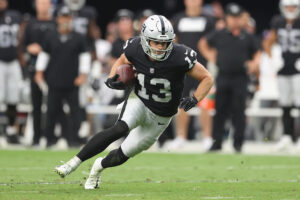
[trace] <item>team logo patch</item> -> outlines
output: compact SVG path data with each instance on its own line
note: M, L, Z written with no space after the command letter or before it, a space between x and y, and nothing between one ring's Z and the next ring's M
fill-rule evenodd
M152 75L155 71L155 69L154 68L150 68L150 72Z

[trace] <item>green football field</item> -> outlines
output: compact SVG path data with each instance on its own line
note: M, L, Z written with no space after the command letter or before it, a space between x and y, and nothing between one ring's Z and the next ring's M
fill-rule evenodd
M269 200L293 200L300 199L300 157L232 155L216 154L182 154L160 153L142 153L121 166L109 169L103 172L100 189L89 191L84 190L83 185L95 158L84 163L74 172L63 180L52 169L57 165L73 156L78 151L34 151L30 150L18 151L0 150L0 200L13 200L54 199L63 200L68 199L73 200L77 199L106 200L110 199L117 200L130 199L156 200L160 199L175 200L188 200L195 199L212 200L216 199Z

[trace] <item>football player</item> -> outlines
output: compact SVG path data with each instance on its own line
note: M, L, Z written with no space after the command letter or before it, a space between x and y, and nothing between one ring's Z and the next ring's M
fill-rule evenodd
M294 120L291 114L291 110L293 107L300 108L300 36L300 21L299 17L300 9L300 4L299 0L281 0L279 4L281 15L274 16L271 22L271 29L270 33L264 42L265 51L270 55L272 45L276 42L278 42L282 49L282 54L284 62L283 67L278 71L278 75L279 103L282 108L283 112L282 121L283 121L284 133L282 137L275 148L275 150L280 150L284 149L288 147L292 144L292 140L295 140L294 129Z
M141 36L132 38L126 41L124 48L124 53L120 56L111 69L110 75L106 82L107 86L113 89L124 89L125 85L121 82L117 80L118 76L116 72L119 66L126 64L133 65L136 71L136 81L134 89L129 98L124 102L123 107L118 120L114 126L95 135L81 151L76 156L66 163L55 168L56 172L62 177L64 177L73 171L84 161L96 155L104 150L109 144L123 136L127 136L119 148L111 151L105 158L97 158L92 168L89 176L85 184L85 189L94 189L99 186L101 173L104 169L120 165L137 154L147 149L153 144L168 125L173 117L178 111L178 105L181 110L187 111L193 107L202 99L203 99L213 85L213 78L205 68L197 60L196 52L187 46L173 43L175 36L172 25L164 16L158 15L154 15L149 17L144 23L141 32ZM192 96L181 99L184 77L186 73L201 82ZM139 131L129 132L136 128Z
M6 115L8 118L8 126L6 127L6 131L8 142L13 143L19 143L17 135L17 131L15 126L17 113L16 106L19 101L19 88L22 78L21 68L19 63L17 59L17 52L18 34L19 28L21 21L21 15L19 12L12 10L8 10L8 0L0 0L0 103L5 103L7 106Z

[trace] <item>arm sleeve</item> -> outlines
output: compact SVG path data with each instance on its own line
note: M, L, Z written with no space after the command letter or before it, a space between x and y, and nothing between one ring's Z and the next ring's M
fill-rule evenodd
M195 51L192 49L188 47L186 47L186 51L184 55L185 55L184 62L185 60L185 66L186 72L192 69L195 65L197 61L197 55L196 51Z
M37 71L45 71L45 69L46 69L49 62L50 58L49 54L43 51L40 53L39 53L36 64L36 67L35 67Z
M140 45L139 41L140 41L139 39L135 37L136 38L131 38L126 41L123 46L123 50L126 57L131 63L134 58L136 54L138 47L138 45Z
M91 54L88 52L84 52L80 54L79 57L79 72L84 74L88 74L90 72L91 60Z

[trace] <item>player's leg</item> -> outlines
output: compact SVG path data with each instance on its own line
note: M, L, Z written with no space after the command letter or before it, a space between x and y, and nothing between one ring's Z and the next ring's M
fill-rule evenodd
M101 174L102 171L106 168L117 166L126 162L130 158L152 146L158 138L163 132L167 127L171 120L171 118L167 117L160 117L152 113L144 106L142 102L138 99L135 104L141 106L139 110L140 116L138 122L136 123L140 125L136 129L129 134L122 144L120 148L112 151L102 160L102 158L98 158L95 162L90 173L89 177L86 182L85 187L87 189L94 189L98 187ZM131 112L127 112L122 119L128 124L132 124L133 119L136 117L127 114ZM136 126L130 126L131 130Z
M41 125L42 113L41 106L42 108L42 92L34 80L34 73L31 72L30 76L31 86L31 100L33 119L33 128L34 132L32 145L38 145L39 143L40 138L42 134L42 129Z
M5 102L6 85L6 67L5 63L0 61L0 104L4 104ZM0 124L0 146L3 145L5 146L6 144L6 139L3 137L5 137L4 132L1 131L2 127L1 127L2 125ZM4 131L4 127L3 125L3 129Z
M63 91L58 90L51 88L49 88L47 103L46 123L45 127L45 131L44 133L47 140L47 147L49 147L55 144L56 143L56 139L54 133L55 123L62 105L63 97L65 95Z
M98 188L101 180L101 173L105 168L114 167L122 164L126 162L129 158L129 157L124 154L121 147L118 147L120 148L110 151L110 153L104 158L100 157L96 159L93 165L88 178L85 184L85 189L94 189Z
M20 91L19 87L22 79L22 75L20 67L18 62L17 61L14 61L7 63L7 82L6 99L7 107L6 116L8 117L9 121L8 125L6 129L7 136L8 142L13 143L19 143L18 138L16 125L17 111L16 107L20 100Z
M221 150L222 146L222 142L225 129L225 124L226 120L229 116L229 111L231 103L231 94L229 90L230 86L228 84L227 80L223 80L225 81L219 81L222 82L217 85L216 98L216 112L213 119L213 138L214 142L210 150L211 151Z
M295 74L293 77L292 81L293 87L293 97L295 106L299 113L300 111L300 86L299 88L300 82L300 74ZM297 143L297 150L300 150L300 139L299 134L297 139L296 137ZM299 115L298 118L299 119L300 119Z
M207 97L206 97L201 101L197 105L201 108L201 112L199 116L199 122L201 123L202 131L202 147L205 151L209 150L212 145L213 141L212 136L212 126L213 118L210 113L212 111L211 110L215 109L215 88L211 89Z
M73 145L76 146L80 145L78 133L80 126L80 113L79 96L78 89L73 89L67 94L66 99L68 104L70 108L71 124L70 122L71 128L71 135L69 135L68 139L69 139L68 141L71 146Z
M125 122L121 121L117 121L115 125L94 135L82 149L77 155L64 164L56 167L55 170L61 177L64 177L69 174L77 168L81 163L82 162L98 154L105 150L110 144L118 139L127 135L129 130L127 125Z
M283 134L279 141L274 148L275 151L280 151L286 149L290 147L292 143L292 139L294 134L294 120L292 116L291 115L291 111L293 107L293 95L292 84L292 80L291 76L288 76L278 75L278 79L279 99L279 104L282 109L283 113L282 117L283 127Z
M138 123L142 118L141 114L142 114L141 110L143 110L144 106L142 102L138 99L128 99L124 104L120 115L118 120L115 125L94 135L77 155L65 164L55 168L56 172L62 177L66 176L77 168L80 164L82 162L100 153L106 149L110 144L118 139L127 135L130 130L136 127Z
M244 141L244 137L246 125L246 120L245 111L246 107L247 87L247 82L243 80L233 82L232 91L232 98L231 102L232 110L232 124L234 128L234 141L233 145L236 152L241 152L243 143ZM234 87L237 86L238 84L238 87Z

